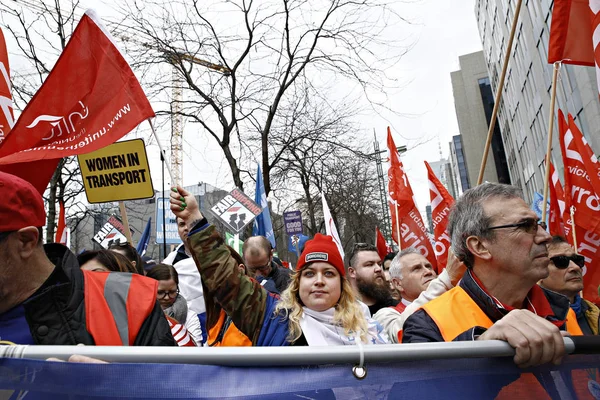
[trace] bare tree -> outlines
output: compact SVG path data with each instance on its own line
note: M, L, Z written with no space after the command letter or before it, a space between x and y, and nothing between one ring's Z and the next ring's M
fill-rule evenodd
M235 185L243 189L241 170L236 152L244 151L240 143L251 137L259 138L258 146L247 151L261 155L263 178L267 195L272 190L271 172L279 160L274 154L269 140L287 95L302 77L311 76L316 86L319 80L336 79L350 83L363 89L363 96L368 98L369 88L383 94L389 85L385 72L405 51L390 45L384 38L387 28L402 20L384 0L274 0L268 1L242 0L215 2L194 0L152 1L131 1L123 9L123 20L111 26L118 37L136 37L142 44L133 57L139 67L147 69L158 64L173 66L185 83L184 100L178 107L178 114L201 125L219 144L230 167ZM154 78L156 93L173 88L171 77L162 75ZM166 107L157 114L170 114L172 107ZM206 72L220 69L218 74Z

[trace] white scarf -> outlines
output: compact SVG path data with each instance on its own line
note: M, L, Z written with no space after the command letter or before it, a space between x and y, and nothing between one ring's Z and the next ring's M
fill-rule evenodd
M300 325L303 333L309 346L349 345L356 345L356 337L352 334L346 335L343 327L333 321L334 320L335 308L331 308L322 312L318 312L303 306L303 314L300 320ZM381 326L373 319L366 317L368 326L367 337L367 344L384 344L388 343L388 339Z

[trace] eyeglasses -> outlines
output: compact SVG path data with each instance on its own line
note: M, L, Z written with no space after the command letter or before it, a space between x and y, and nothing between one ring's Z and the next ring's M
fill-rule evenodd
M173 291L165 291L161 290L157 291L157 298L159 299L163 299L167 296L172 299L178 297L176 296L180 293L179 288L177 290Z
M566 269L569 265L571 260L572 261L583 270L585 263L585 257L578 254L574 254L570 256L563 255L555 256L550 258L556 268L561 269Z
M541 224L541 222L534 219L528 219L521 222L513 224L502 225L500 226L488 227L487 230L492 230L508 228L516 228L520 229L525 232L531 234L535 234L538 228Z
M262 273L266 274L266 273L271 266L271 261L269 260L266 264L262 266L252 267L248 267L248 269L253 273L257 273L255 272L259 271Z

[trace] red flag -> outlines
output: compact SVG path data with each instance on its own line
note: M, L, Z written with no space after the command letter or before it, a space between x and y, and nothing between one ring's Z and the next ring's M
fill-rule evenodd
M438 274L441 273L447 264L448 252L451 242L447 229L448 220L450 209L454 203L454 200L447 190L436 177L428 162L424 161L428 172L428 177L430 192L432 217L435 241L434 249L437 260Z
M11 89L10 72L7 48L2 30L0 28L0 144L4 138L10 131L14 124L12 94Z
M379 229L380 228L376 227L376 241L375 241L378 254L382 260L384 259L387 254L391 252L391 250L387 244L383 235Z
M413 197L413 193L405 173L392 137L390 128L388 126L388 135L387 142L390 155L390 166L388 172L388 185L389 200L392 222L392 238L399 244L402 249L408 247L413 247L420 251L429 261L436 271L437 262L424 224Z
M565 228L565 221L567 221L571 218L565 218L568 214L566 208L563 189L560 182L558 174L553 165L550 161L550 171L551 181L549 187L549 200L550 202L548 227L551 235L559 235L567 238L570 232L570 227Z
M20 163L45 159L54 159L91 152L114 142L129 132L145 119L155 115L133 72L94 12L88 10L81 19L70 40L45 82L28 104L18 121L0 146L0 165ZM22 165L26 173L33 173L27 164Z
M568 127L560 110L559 111L559 128L560 142L565 170L565 201L567 207L575 206L574 218L577 241L577 252L585 257L586 264L583 270L584 278L584 284L583 297L597 304L600 300L598 293L598 287L600 283L600 218L599 214L600 208L600 202L597 193L600 193L600 180L598 176L598 162L570 114Z
M60 201L59 204L60 211L59 212L59 216L58 220L57 229L54 242L63 244L67 246L67 236L66 219L64 202Z
M552 15L548 57L548 62L553 63L560 60L564 63L591 66L595 65L594 56L594 46L592 40L593 33L592 26L592 21L594 14L590 9L590 0L555 0Z

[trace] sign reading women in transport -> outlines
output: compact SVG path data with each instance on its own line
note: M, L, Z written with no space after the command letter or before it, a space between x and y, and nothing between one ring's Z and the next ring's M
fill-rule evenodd
M116 201L133 200L153 197L154 193L143 139L135 139L115 143L93 152L78 156L79 163L87 197L89 203L102 203Z

